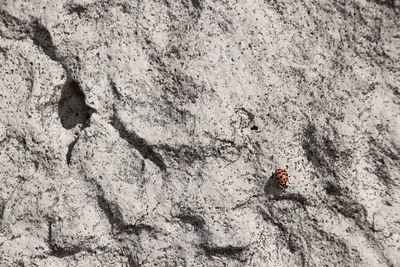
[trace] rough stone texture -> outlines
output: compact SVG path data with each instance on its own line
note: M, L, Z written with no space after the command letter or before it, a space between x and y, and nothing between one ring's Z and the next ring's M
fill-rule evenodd
M180 1L74 0L0 0L0 266L372 266L400 266L400 0L217 1L203 0ZM275 167L287 167L292 185L284 193L276 188L271 177Z

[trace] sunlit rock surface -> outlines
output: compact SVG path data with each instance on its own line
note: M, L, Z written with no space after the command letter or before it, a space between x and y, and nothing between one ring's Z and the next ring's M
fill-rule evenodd
M400 4L399 0L303 1L170 1L148 1L92 0L44 1L0 0L0 266L375 266L400 266ZM277 188L271 175L278 166L289 171L291 185L285 192Z

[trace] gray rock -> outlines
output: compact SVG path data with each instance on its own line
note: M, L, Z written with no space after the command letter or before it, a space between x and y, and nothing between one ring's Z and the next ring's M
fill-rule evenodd
M0 266L375 266L400 266L400 220L400 1L223 1L127 1L123 0L19 1L0 0ZM287 168L292 185L283 192L276 186L272 174L277 167Z

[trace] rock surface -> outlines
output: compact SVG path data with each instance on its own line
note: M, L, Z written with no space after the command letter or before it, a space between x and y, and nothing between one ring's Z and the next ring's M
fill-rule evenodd
M400 0L281 1L174 1L80 0L46 1L0 0L0 266L375 266L400 266ZM271 174L277 166L288 168L292 186L283 192L275 186Z

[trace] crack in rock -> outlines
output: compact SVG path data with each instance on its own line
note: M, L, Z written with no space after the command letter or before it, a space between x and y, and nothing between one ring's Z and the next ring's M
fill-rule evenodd
M51 59L55 61L59 61L58 60L56 53L56 47L54 46L52 38L50 33L47 29L40 21L36 19L33 23L32 26L32 39L35 45L36 45L41 48L46 55Z
M50 255L58 258L62 258L74 255L81 252L85 251L90 253L94 253L91 249L88 249L78 245L76 245L68 247L63 247L55 243L53 236L53 229L52 229L54 222L54 220L50 220L48 223L48 237L47 241L50 249Z
M128 224L124 222L123 215L118 205L110 201L104 196L104 192L100 185L96 183L97 188L99 192L98 191L97 201L100 208L106 216L109 223L112 229L112 233L117 235L122 233L139 235L143 231L151 232L155 232L156 230L155 228L147 224L139 223L147 214L138 219L134 224Z
M205 224L205 220L202 217L198 215L186 214L180 214L175 217L181 221L181 222L192 225L196 230L202 230Z
M73 150L75 146L79 139L79 135L75 140L68 145L68 150L66 156L66 160L68 165L70 165L71 161L71 158Z
M202 241L199 246L204 251L206 255L211 256L220 256L233 258L237 259L249 246L233 246L235 245L220 246L210 245L207 241L208 237L210 233L205 228L206 223L204 219L200 215L184 213L174 216L183 223L192 225Z
M165 171L167 167L161 155L155 151L153 146L148 144L146 140L138 135L134 132L127 129L118 116L114 113L111 121L111 125L117 130L121 138L125 140L143 156L143 158L148 159L154 163L160 170Z
M230 246L232 245L226 246L210 246L205 244L201 244L201 247L205 252L208 256L221 256L233 258L237 258L241 254L247 249L247 247L241 246Z

